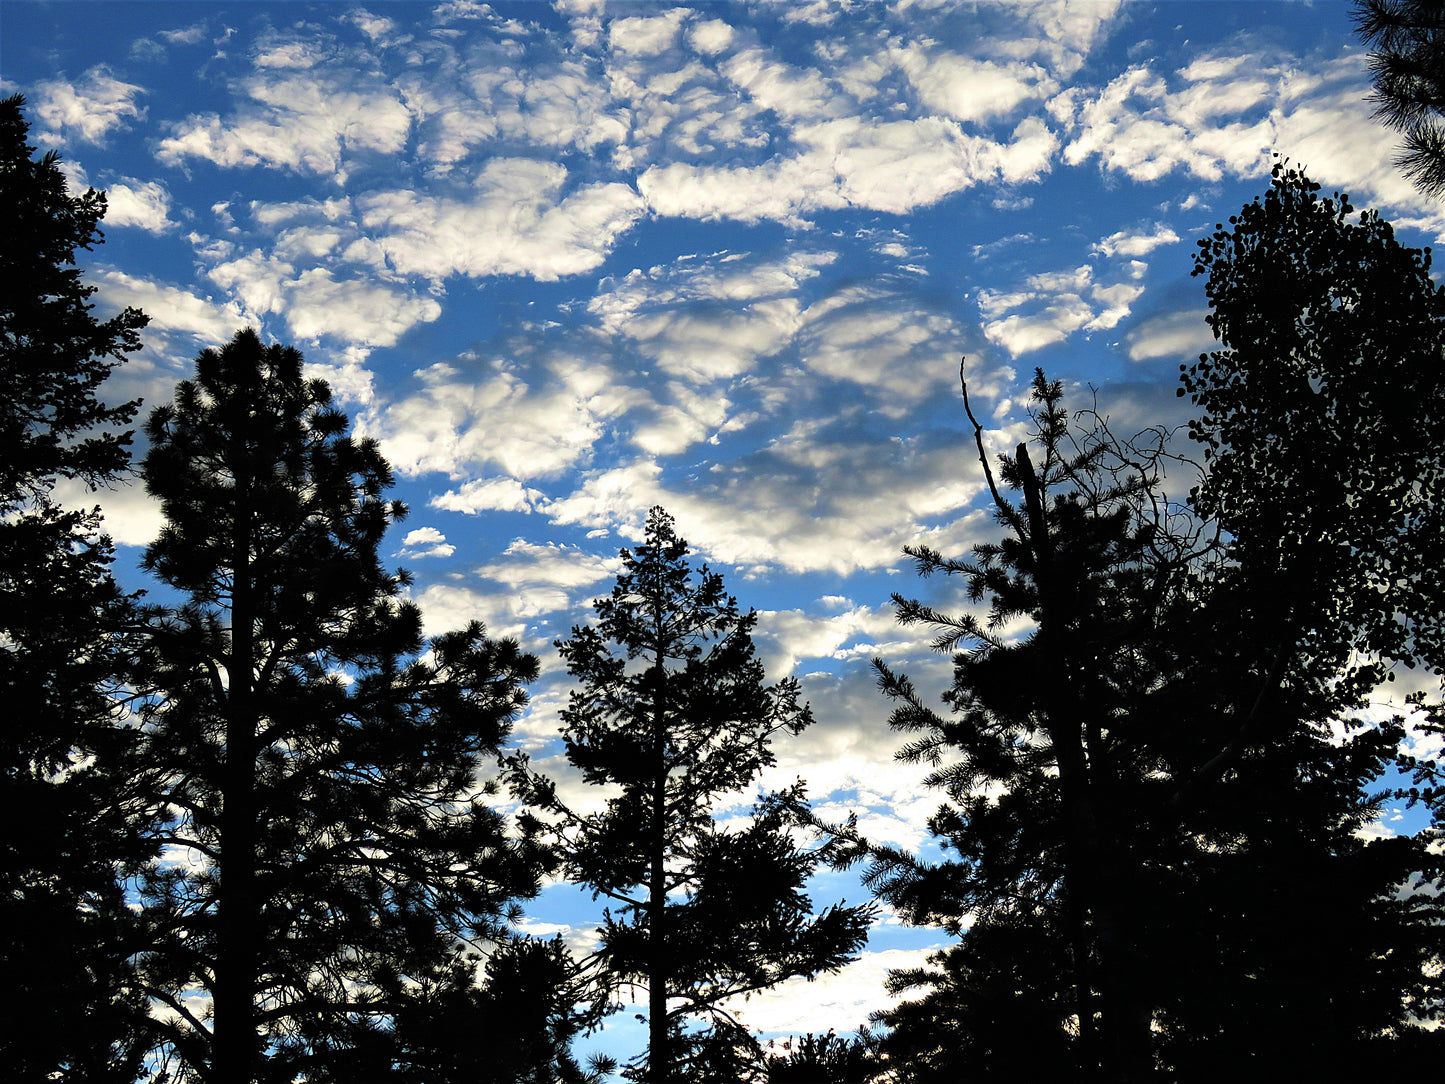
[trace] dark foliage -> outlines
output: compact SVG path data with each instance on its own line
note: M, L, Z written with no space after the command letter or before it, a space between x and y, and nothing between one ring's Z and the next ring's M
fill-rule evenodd
M99 532L99 513L62 509L51 496L59 479L79 479L95 487L116 480L127 467L133 402L109 408L97 396L101 384L126 354L138 348L146 317L130 309L104 322L96 319L87 300L93 292L75 265L77 251L99 244L104 195L70 193L53 153L35 159L19 96L0 101L0 693L9 714L0 755L0 799L5 827L0 834L0 954L11 1002L0 1042L0 1059L17 1079L131 1080L136 1070L137 1030L144 1016L129 983L130 929L115 872L146 853L130 828L125 782L110 770L126 734L114 725L108 691L117 678L117 636L129 620L129 606L110 576L111 545Z
M1203 515L1215 516L1232 535L1231 554L1268 595L1258 605L1285 644L1338 658L1354 648L1439 675L1445 666L1445 438L1445 290L1431 278L1431 253L1399 244L1389 223L1370 210L1357 216L1345 195L1326 199L1302 172L1277 165L1269 191L1200 243L1194 274L1205 276L1213 329L1223 345L1183 372L1183 387L1200 411L1190 434L1204 445L1212 470L1193 498ZM1438 764L1412 762L1418 794L1441 813L1442 777ZM1419 701L1436 732L1441 730L1439 706Z
M781 1043L784 1053L770 1052L765 1065L767 1084L865 1084L883 1071L879 1036L861 1028L855 1036L841 1039L832 1031L819 1035L811 1033ZM779 1044L770 1041L769 1049L774 1052Z
M157 839L168 851L139 884L156 947L142 963L148 991L164 1015L164 1066L187 1078L217 1081L323 1079L362 1049L395 1048L394 1020L409 991L455 974L461 938L502 943L517 899L535 893L546 856L533 839L511 836L478 777L479 758L495 757L537 666L513 641L491 641L477 624L423 643L418 609L399 597L404 575L383 571L377 555L383 533L405 510L383 498L391 472L372 441L351 439L323 381L303 379L300 354L243 331L222 349L202 352L195 379L178 385L175 402L152 412L144 477L162 503L167 525L145 556L145 566L186 601L152 613L134 677L142 738L135 770L170 820ZM215 1006L213 1028L202 1017L207 999Z
M591 985L562 942L518 939L501 943L483 962L484 977L478 982L476 955L460 953L446 970L425 977L413 988L395 991L397 1008L390 1028L362 1034L349 1049L338 1051L307 1077L316 1084L598 1084L615 1068L610 1059L598 1058L585 1070L568 1053L573 1038L595 1020L578 1005L587 999Z
M926 971L898 976L899 989L933 989L885 1016L891 1069L907 1081L1052 1075L1123 1082L1158 1074L1200 1078L1242 1068L1319 1072L1362 1063L1438 1005L1439 932L1427 897L1396 894L1415 871L1432 868L1424 839L1363 840L1358 834L1378 809L1367 787L1391 763L1400 725L1366 726L1359 715L1380 672L1315 642L1282 641L1268 612L1273 586L1239 563L1158 491L1159 450L1120 445L1101 424L1078 426L1063 409L1061 387L1035 379L1036 439L998 462L1012 501L987 477L1003 536L963 562L916 549L920 571L959 575L988 614L953 617L900 597L900 618L937 627L936 648L954 653L954 681L941 714L880 662L880 686L899 703L891 725L918 736L899 756L937 765L929 781L948 797L930 827L958 857L931 867L859 841L871 884L909 919L950 925L964 939Z
M815 918L803 885L828 851L801 849L790 836L804 806L801 786L760 797L750 820L738 829L720 829L710 815L716 798L748 789L761 771L775 761L769 742L777 732L799 733L812 719L792 680L768 686L750 637L756 616L741 613L716 574L687 564L688 544L675 534L671 517L657 507L648 514L645 541L636 551L622 550L623 570L610 596L596 601L597 624L575 627L559 648L577 685L563 714L566 754L588 782L620 787L601 813L579 816L557 799L553 785L516 760L513 781L530 802L558 817L569 876L615 904L605 917L601 962L614 985L639 982L649 989L648 1063L630 1070L642 1080L735 1081L762 1062L758 1044L727 1012L726 999L839 968L865 940L869 908L831 906Z
M103 239L98 225L106 206L104 195L91 190L76 196L69 192L54 151L34 159L23 114L23 98L16 96L0 101L0 182L6 195L0 210L0 356L3 360L4 396L0 403L0 444L7 452L0 464L0 498L9 501L43 495L56 477L79 478L95 484L111 480L128 466L130 433L122 428L134 417L138 402L107 406L95 394L115 365L140 347L139 333L149 318L131 308L106 321L96 320L87 301L96 288L85 283L75 262L77 249L88 250Z
M1370 63L1374 88L1371 99L1376 105L1375 116L1404 135L1404 149L1395 162L1423 193L1438 198L1445 194L1445 8L1436 0L1356 0L1353 13L1358 33L1371 52Z
M914 996L882 1016L890 1030L883 1044L892 1078L899 1084L948 1084L963 1080L1074 1079L1079 1075L1079 1057L1069 1028L1076 1006L1072 991L1059 975L1061 961L1068 961L1071 949L1057 923L1048 921L1046 913L1022 908L996 914L970 931L961 942L929 958L929 966L890 973L889 992Z
M1445 606L1445 408L1445 290L1431 278L1431 253L1398 244L1389 223L1370 210L1355 217L1348 197L1325 198L1303 172L1278 164L1269 190L1200 243L1193 274L1205 276L1211 326L1223 345L1183 371L1183 388L1199 411L1189 434L1204 445L1210 473L1193 498L1201 514L1216 519L1233 536L1232 555L1254 574L1276 583L1282 623L1325 633L1332 649L1342 635L1397 662L1445 665L1445 631L1437 617Z

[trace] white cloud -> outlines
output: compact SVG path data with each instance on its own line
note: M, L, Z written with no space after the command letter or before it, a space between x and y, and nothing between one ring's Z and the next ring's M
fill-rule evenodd
M760 302L738 309L719 308L714 311L688 306L633 318L622 332L668 373L698 384L735 378L751 369L756 359L774 353L788 343L799 326L799 305L793 299Z
M857 0L764 0L778 9L784 23L803 23L815 26L827 26L855 11L857 7Z
M720 71L732 82L747 93L759 108L772 110L785 119L801 117L822 117L835 113L840 106L836 95L818 72L800 69L772 58L762 48L754 47L732 55L719 65Z
M1179 169L1205 181L1267 175L1276 151L1305 166L1314 180L1426 215L1433 228L1445 226L1439 207L1416 192L1393 165L1398 136L1372 118L1364 54L1353 52L1334 58L1299 58L1282 54L1205 55L1166 77L1145 64L1131 67L1097 92L1074 87L1051 100L1049 110L1073 131L1062 152L1065 162L1076 165L1097 156L1101 167L1143 182L1155 181Z
M319 220L331 223L350 220L352 216L351 198L343 196L322 200L309 198L293 201L266 203L255 201L250 202L251 217L259 224L265 226L274 226L299 219L306 220Z
M429 196L422 192L402 190L370 194L357 199L363 224L376 232L375 240L398 272L443 279L455 273L479 277L500 274L523 275L546 281L590 270L601 263L617 237L629 229L643 212L642 202L630 187L615 183L586 185L564 196L568 173L561 164L531 159L493 159L480 172L466 199Z
M411 40L411 35L398 33L396 21L388 17L374 14L364 9L357 8L349 12L345 17L372 41L380 45L388 46L400 44ZM437 8L437 16L441 18L441 9Z
M271 43L256 53L253 60L257 67L263 69L277 69L309 70L324 61L331 50L327 48L327 44L319 41L294 39L287 41L278 41Z
M603 145L623 143L629 133L624 111L605 93L599 94L594 72L580 59L563 59L553 64L517 65L510 54L482 52L470 54L456 80L440 83L421 75L406 75L401 82L408 104L418 115L419 152L435 173L444 173L486 144L499 144L509 153L519 145L591 151Z
M329 335L346 341L377 346L391 346L415 324L434 321L441 314L441 306L434 298L410 296L386 287L369 283L365 279L337 280L328 269L314 268L301 274L290 286L290 299L285 315L294 335L305 340Z
M799 126L791 135L803 153L774 159L760 166L702 167L679 162L647 169L637 181L638 190L659 215L715 219L804 221L809 214L849 206L902 214L984 182L1016 183L1038 179L1047 168L1057 146L1057 138L1039 118L1026 118L1016 126L1008 143L964 133L956 122L936 117L881 122L854 116Z
M388 155L402 152L411 129L412 115L393 89L367 84L361 76L320 71L249 77L241 84L251 101L234 119L223 120L218 114L194 115L174 126L172 135L160 141L156 154L163 163L180 166L187 158L202 158L223 167L263 166L289 169L330 178L341 184L348 178L344 160L360 151Z
M1071 76L1081 67L1086 57L1105 36L1110 25L1124 6L1122 0L1094 0L1088 3L1079 3L1074 0L1021 0L1014 8L1043 35L1043 39L1031 41L1021 36L1018 44L1027 46L1050 61L1061 76Z
M794 251L779 259L754 259L748 253L720 252L707 257L682 255L670 264L655 266L647 270L634 269L621 279L604 279L597 294L588 302L588 311L601 317L603 329L614 334L629 334L631 325L639 316L677 309L693 310L698 302L742 303L786 300L797 294L804 284L819 277L822 269L837 261L837 252L825 251Z
M600 42L602 35L602 15L605 7L604 0L554 0L553 7L570 21L572 39L579 48L588 49L596 47Z
M102 65L89 69L80 80L71 83L59 78L36 84L32 108L34 114L51 132L37 134L41 142L55 143L61 138L74 138L89 143L100 143L109 132L125 125L127 118L140 119L146 114L136 101L145 91L141 86L117 79L106 66Z
M162 31L159 36L168 43L174 45L194 45L206 40L207 32L205 23L199 23L192 26L170 31Z
M59 504L68 508L85 509L100 506L103 515L102 530L119 544L139 547L149 545L158 535L165 524L160 502L147 494L145 487L137 482L91 491L81 480L59 479L52 494Z
M1041 67L1014 61L1003 64L912 44L894 51L893 60L907 75L923 104L959 121L974 122L1007 115L1026 102L1045 98L1058 91L1058 83Z
M144 182L129 178L125 181L113 183L106 189L107 209L103 224L107 226L135 226L152 233L164 233L174 225L169 216L171 199L168 191L160 183L152 181Z
M944 946L940 944L917 949L889 949L864 953L832 975L822 975L810 981L799 978L727 1005L748 1025L768 1033L786 1035L823 1034L831 1030L843 1032L866 1023L871 1013L893 1007L903 998L885 993L884 982L890 970L922 966L930 953Z
M615 577L621 569L620 557L601 557L570 546L553 543L537 544L518 538L512 542L498 559L476 569L477 574L502 584L514 590L530 590L539 586L561 588L569 591Z
M338 350L327 350L333 344L324 344L319 351L307 349L313 356L307 360L305 367L306 377L324 379L340 403L365 407L374 401L376 374L365 365L372 349L368 346L353 344L343 346ZM330 352L333 360L317 360L317 356L326 357Z
M1112 257L1116 255L1130 257L1145 255L1161 245L1176 243L1181 239L1173 229L1163 224L1156 224L1152 232L1142 232L1130 230L1120 230L1094 244L1093 251Z
M1115 327L1130 311L1131 304L1143 293L1144 287L1135 282L1121 281L1109 284L1098 282L1090 264L1071 269L1029 275L1022 287L1013 291L980 290L976 299L985 318L984 335L1016 357L1062 341L1077 331L1096 331ZM1132 263L1126 273L1137 279L1137 269Z
M345 342L367 346L391 346L415 324L435 321L441 313L440 303L433 297L416 296L365 278L339 279L329 269L317 267L299 271L283 258L256 250L213 266L207 274L218 285L232 292L249 311L259 314L273 313L283 316L296 338L314 340L329 336Z
M608 25L608 40L611 47L628 54L643 56L654 56L669 48L676 42L681 24L690 13L687 8L676 8L658 15L615 18Z
M570 604L570 598L560 590L549 593L538 591L523 596L512 593L486 593L452 583L433 583L413 598L421 610L425 635L431 637L464 627L471 621L482 621L491 637L514 638L525 643L538 638L531 631L533 622L539 615L566 609ZM547 643L545 639L535 647L540 647Z
M734 41L735 33L731 26L720 18L696 22L689 31L689 41L698 52L708 55L716 55L726 50Z
M532 511L545 496L541 491L526 487L514 478L494 478L470 481L459 488L431 498L428 505L437 509L476 514L486 511Z
M492 10L490 4L473 0L446 0L434 8L432 12L434 18L441 24L457 20L482 19Z
M897 638L899 627L891 607L883 609L851 605L843 612L824 616L803 610L765 611L760 613L755 637L770 681L791 675L800 662L806 660L869 658L878 653L878 642Z
M386 456L398 470L411 474L439 470L458 480L490 468L519 481L552 475L585 460L604 429L629 403L611 385L610 374L601 366L561 359L541 386L534 386L496 362L464 376L453 366L437 365L420 373L423 389L358 420L367 433L381 438ZM500 498L512 503L527 495L502 482L501 487L473 485L439 499L438 507L469 511L496 507Z
M634 428L631 439L633 444L654 456L679 455L693 445L707 439L710 430L715 432L721 429L728 420L730 401L716 394L696 391L681 381L669 381L666 387L669 401L652 403L646 410L646 415ZM713 374L703 374L707 378Z
M1158 357L1177 357L1181 362L1190 363L1202 353L1215 349L1218 345L1201 309L1190 309L1183 311L1160 314L1142 321L1127 333L1128 357L1135 362Z
M447 543L445 535L435 527L424 527L410 531L403 540L399 552L402 556L415 559L430 557L449 557L455 553L455 546Z
M581 485L568 495L546 503L542 508L552 522L612 530L627 537L635 533L649 506L661 504L677 517L680 532L711 560L750 572L781 568L792 572L821 571L843 574L895 565L905 544L923 542L953 551L965 548L972 532L983 526L978 516L961 514L977 494L981 478L970 453L961 458L957 444L935 445L922 441L827 440L802 432L754 455L718 464L686 490L668 485L657 463L646 459L584 475ZM919 529L918 522L960 516L937 528Z
M118 309L134 305L152 318L148 332L162 329L187 333L213 344L227 341L250 320L247 310L235 301L217 302L177 287L144 279L117 270L97 269L88 273L101 299Z
M968 334L951 316L920 307L907 288L879 285L843 288L816 302L803 312L799 346L802 361L810 370L833 379L844 379L866 387L878 396L878 408L890 416L901 417L918 404L938 394L941 385L953 383L951 367L939 361L955 353Z

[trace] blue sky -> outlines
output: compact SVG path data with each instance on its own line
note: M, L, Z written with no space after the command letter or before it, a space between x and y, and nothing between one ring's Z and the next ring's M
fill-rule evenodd
M38 3L0 4L0 89L27 95L34 144L59 150L74 182L108 190L107 241L86 264L100 313L133 303L152 316L146 347L112 380L111 395L164 402L197 353L247 325L300 348L365 433L380 437L412 514L391 542L433 632L477 618L539 652L545 668L517 737L580 804L589 796L551 757L566 680L550 647L611 584L618 547L637 541L647 507L660 503L760 620L758 640L772 677L799 676L819 723L778 747L777 784L802 775L825 813L856 808L878 838L918 847L935 801L900 764L867 661L877 654L941 691L948 667L892 618L890 591L963 608L947 583L919 583L899 557L909 542L960 554L991 530L957 392L959 355L968 354L971 395L1007 448L1024 432L1020 403L1035 365L1097 396L1119 431L1182 421L1177 367L1210 346L1201 283L1189 276L1194 241L1264 188L1275 151L1393 220L1407 243L1434 243L1445 217L1391 168L1396 138L1369 118L1367 71L1344 3L774 2L730 3ZM750 1001L743 1016L766 1033L852 1028L884 1003L880 978L943 936L901 928L884 915L865 956L841 976ZM100 494L128 584L160 518L139 487ZM529 927L586 943L593 905L563 885L537 903ZM837 874L820 880L816 903L862 895L855 881ZM603 1041L626 1055L641 1047L636 1030L619 1023Z

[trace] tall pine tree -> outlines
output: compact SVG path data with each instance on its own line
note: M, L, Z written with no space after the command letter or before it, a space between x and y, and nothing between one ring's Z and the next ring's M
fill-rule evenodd
M517 899L535 893L543 857L534 840L511 835L478 776L479 760L497 755L537 664L512 641L490 641L478 623L423 644L419 610L400 596L405 574L385 572L377 558L383 534L405 509L383 498L392 476L373 441L351 439L323 381L303 378L301 355L246 331L198 358L196 375L149 418L145 482L162 504L167 526L145 553L145 566L184 602L152 613L134 679L142 739L135 770L169 818L158 839L166 851L139 886L155 945L142 966L164 1041L160 1063L196 1080L234 1082L337 1078L360 1050L383 1051L410 992L442 980L456 966L461 940L502 941Z
M815 917L804 885L827 851L801 849L790 834L803 808L802 786L760 796L751 819L737 829L722 829L711 818L716 801L748 792L760 772L775 762L770 742L777 733L799 734L812 720L793 680L768 685L750 637L757 615L741 613L717 573L687 563L688 548L667 512L655 507L648 514L643 545L622 552L623 569L610 596L595 601L597 624L577 627L558 646L577 685L563 714L566 755L588 783L619 788L600 812L579 815L557 799L553 785L517 760L514 777L522 793L558 818L568 876L612 902L602 929L601 959L614 984L641 982L648 990L649 1045L645 1064L632 1067L633 1077L655 1084L689 1081L735 1082L762 1062L761 1049L729 1012L727 1000L775 986L789 978L835 971L865 942L870 908L831 906Z
M115 726L107 691L118 680L117 636L130 619L127 601L110 578L111 546L99 531L99 514L60 507L52 495L58 480L76 479L94 486L117 480L128 466L129 423L137 404L107 405L98 397L104 380L139 344L146 316L130 308L103 322L94 316L76 254L99 243L106 198L93 190L72 195L52 153L35 158L19 96L0 101L0 693L9 713L0 754L0 963L12 1003L0 1041L0 1059L18 1079L130 1080L135 1070L136 1027L143 1018L128 984L129 922L116 876L118 867L141 860L145 851L132 830L124 780L110 771L127 734Z
M954 654L954 680L940 712L880 662L880 684L898 703L891 724L915 737L899 756L938 765L930 780L947 798L930 825L957 858L925 867L910 856L860 844L873 885L911 920L951 926L963 939L928 970L897 976L898 989L929 991L889 1015L891 1063L905 1081L1056 1075L1102 1080L1211 1079L1233 1067L1271 1074L1363 1068L1411 1030L1411 1017L1429 1008L1437 958L1429 914L1396 890L1430 861L1422 840L1360 838L1379 806L1367 788L1391 760L1400 727L1364 725L1361 715L1378 670L1316 645L1282 648L1258 607L1267 593L1213 541L1213 531L1163 500L1150 459L1112 440L1105 427L1078 426L1063 408L1061 386L1034 380L1036 438L999 460L1001 489L983 461L1002 537L963 561L915 549L920 571L960 576L988 616L953 616L899 597L900 618L935 627L937 648Z

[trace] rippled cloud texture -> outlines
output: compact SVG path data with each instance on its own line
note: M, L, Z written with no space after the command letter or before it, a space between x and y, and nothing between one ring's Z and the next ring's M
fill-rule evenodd
M1005 448L1023 432L1022 394L1036 365L1096 397L1120 430L1178 422L1177 367L1210 346L1201 288L1189 275L1194 241L1264 188L1274 153L1391 217L1413 244L1434 240L1445 220L1390 168L1395 138L1370 120L1365 66L1343 3L838 2L485 4L456 0L440 4L5 3L3 91L25 93L36 143L61 153L72 182L108 190L107 240L87 268L101 312L137 304L153 317L145 348L114 381L114 396L164 401L197 352L248 325L297 346L394 464L411 515L391 545L434 632L478 618L543 655L547 669L518 737L546 766L566 685L550 647L609 585L649 506L666 505L682 533L760 616L758 638L772 677L800 677L819 724L780 746L775 784L803 775L826 813L856 809L871 833L904 846L923 846L933 800L899 764L867 661L878 654L941 690L948 666L892 619L891 591L962 608L950 584L915 581L900 551L911 543L959 554L993 529L979 502L982 480L958 397L958 357L968 355L970 393ZM880 976L940 937L881 921L868 956L826 985L770 995L743 1008L767 1032L853 1027L883 1003ZM159 520L143 493L102 494L127 575ZM586 941L590 905L560 888L528 920ZM836 875L819 883L819 905L861 889Z

